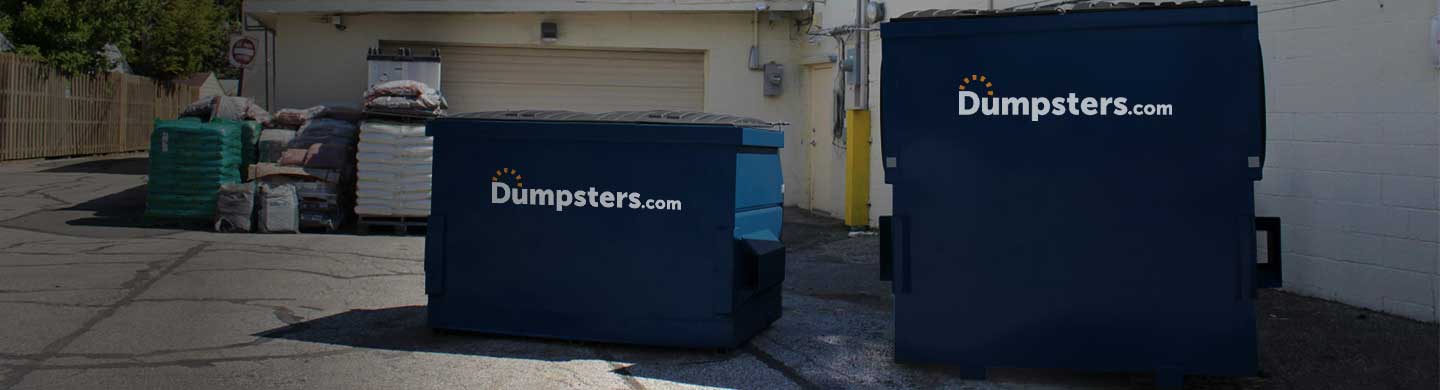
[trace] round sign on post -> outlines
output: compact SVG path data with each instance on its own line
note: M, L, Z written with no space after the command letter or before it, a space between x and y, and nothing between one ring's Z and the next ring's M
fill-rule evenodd
M257 47L255 41L250 37L241 35L232 38L226 56L232 66L239 68L244 68L249 66L254 59L257 51Z

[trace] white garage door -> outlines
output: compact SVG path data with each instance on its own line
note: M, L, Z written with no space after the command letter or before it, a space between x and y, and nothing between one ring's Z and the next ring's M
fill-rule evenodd
M664 109L701 111L704 107L704 52L602 50L592 49L499 47L387 42L383 48L410 47L418 53L428 52L430 47L439 47L442 61L442 90L449 103L451 113L499 110L531 109L536 110L568 110L588 112Z

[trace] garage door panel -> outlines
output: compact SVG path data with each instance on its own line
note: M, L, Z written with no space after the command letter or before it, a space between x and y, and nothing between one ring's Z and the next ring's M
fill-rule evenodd
M699 87L703 86L703 72L674 67L626 67L618 63L609 65L622 67L616 68L601 68L584 65L570 64L458 64L454 66L445 65L447 80L453 74L456 80L482 80L538 82L560 81L566 82L611 83L622 85L649 84L660 84L670 86L688 86Z
M598 97L623 100L623 103L661 103L669 101L673 97L698 98L703 97L703 92L698 90L683 91L676 91L660 96L655 95L653 88L625 88L582 86L577 87L569 86L536 86L528 85L521 87L510 85L481 83L466 87L473 88L483 88L491 91L484 93L473 93L464 88L458 89L459 92L447 95L447 99L457 99L461 97L484 97L488 96L505 97L548 98L557 98L557 93L572 98L577 96ZM495 92L506 92L500 95Z
M574 85L607 85L619 87L641 87L648 86L660 88L702 88L703 84L698 75L648 75L641 71L627 72L615 72L557 67L537 67L530 69L495 69L456 67L459 69L446 69L445 80L460 83L486 83Z
M700 83L699 77L703 75L698 64L687 67L675 66L643 66L627 65L620 61L615 61L598 67L592 64L538 63L493 63L489 64L475 63L462 63L454 61L446 61L453 64L457 71L474 72L480 71L494 73L498 72L519 73L555 76L563 76L573 73L578 73L590 75L614 75L629 78L669 78L679 80L684 80ZM452 67L447 64L446 68Z
M508 90L509 93L492 93L478 94L462 93L452 97L446 96L452 100L470 100L491 110L518 109L559 109L581 111L597 111L663 109L687 110L691 108L682 102L702 99L702 94L697 91L684 95L685 99L674 100L655 96L644 91L618 91L606 88L537 88L526 90Z
M613 88L654 88L703 89L705 85L700 85L686 81L634 81L634 79L613 79L605 78L606 75L578 76L571 76L567 78L546 79L524 73L517 73L513 76L502 73L492 73L492 75L476 76L472 78L458 78L454 82L445 81L446 85L475 85L475 83L495 83L495 85L543 85L566 86L613 86ZM445 88L445 91L448 95L452 88Z
M690 61L696 59L696 51L659 51L567 48L498 47L471 46L443 46L442 56L452 55L467 56L522 58L543 58L574 59L580 58L597 59L624 58L640 60L652 60L664 62Z
M382 41L382 48L407 47L420 48L439 47L442 60L442 89L454 113L464 112L517 109L550 109L598 112L602 111L663 109L703 111L705 56L703 52L645 51L594 49L470 46L426 44L394 44Z
M524 63L528 64L543 63L584 64L593 64L600 61L615 61L632 66L667 66L686 67L704 63L699 58L648 58L641 56L635 56L636 52L613 52L614 54L601 57L540 56L498 56L494 54L464 55L443 54L442 57L455 57L459 62L492 64L509 63ZM565 50L563 49L549 49L553 50Z

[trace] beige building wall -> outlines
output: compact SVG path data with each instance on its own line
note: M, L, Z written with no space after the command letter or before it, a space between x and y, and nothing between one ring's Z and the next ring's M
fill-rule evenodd
M705 50L706 57L704 111L723 113L794 123L786 128L786 147L782 152L787 203L792 204L799 194L805 194L806 171L801 152L798 129L804 128L804 88L795 50L804 39L790 19L772 21L762 14L760 25L761 62L775 61L785 65L783 94L778 97L763 97L762 72L747 69L749 49L754 39L754 13L650 13L614 12L602 13L420 14L384 14L344 15L345 31L338 31L323 15L301 14L279 14L272 21L277 32L277 91L275 108L306 107L317 104L357 106L367 82L366 47L376 47L381 40L420 41L461 44L549 47ZM541 43L539 33L542 20L559 23L559 41L553 44Z

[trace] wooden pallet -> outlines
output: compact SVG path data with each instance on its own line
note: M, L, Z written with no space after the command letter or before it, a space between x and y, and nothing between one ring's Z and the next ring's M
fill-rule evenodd
M365 215L358 215L358 220L356 224L358 234L365 235L369 234L373 228L388 229L396 234L403 235L409 235L411 230L417 230L423 233L427 226L428 216L387 216Z

